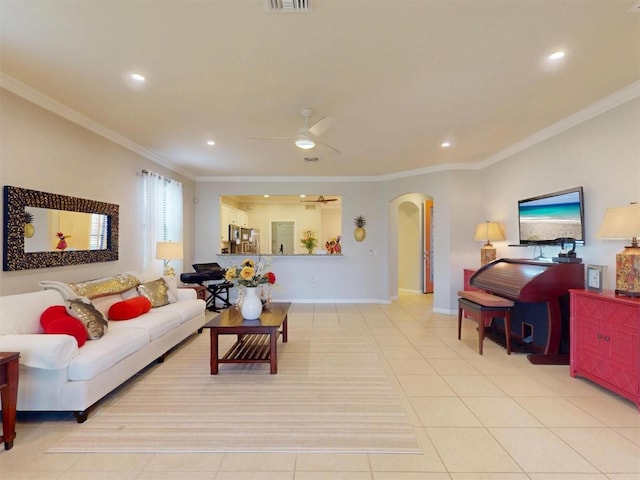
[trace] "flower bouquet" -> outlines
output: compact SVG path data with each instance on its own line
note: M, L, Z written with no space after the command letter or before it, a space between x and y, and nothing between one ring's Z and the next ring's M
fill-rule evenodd
M313 254L313 250L318 244L318 240L314 236L312 231L309 230L304 233L302 240L301 238L301 243L307 250L309 254Z
M340 243L341 237L339 234L337 237L333 238L325 243L325 248L328 254L341 254L341 245Z
M262 288L260 292L260 297L263 304L271 300L271 286L276 283L276 277L274 273L267 270L268 264L260 259L257 263L250 259L246 259L238 266L233 266L227 269L225 273L225 280L229 282L234 282L241 286L248 288L255 288L266 284L266 289ZM240 293L236 302L237 306L241 306L245 292L243 289Z

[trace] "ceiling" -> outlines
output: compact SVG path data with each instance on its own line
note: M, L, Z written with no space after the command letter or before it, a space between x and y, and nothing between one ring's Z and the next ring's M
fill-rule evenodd
M267 12L264 0L202 1L0 1L0 67L4 88L10 83L14 92L33 90L89 120L84 123L193 178L240 176L386 176L484 161L567 116L639 80L640 75L640 8L635 0L578 1L400 0L379 1L311 0L311 12ZM310 124L328 114L336 123L317 139L338 148L340 154L321 145L305 152L286 140L253 140L251 136L294 136L305 123L300 111L306 106L315 109ZM145 75L146 83L136 87L126 78L132 71ZM547 60L548 54L563 49L567 56L553 64ZM304 157L317 157L318 161L306 162Z

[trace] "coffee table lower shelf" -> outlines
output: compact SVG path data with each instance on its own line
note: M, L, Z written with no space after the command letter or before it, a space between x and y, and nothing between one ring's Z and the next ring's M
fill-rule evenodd
M218 360L218 363L270 363L270 334L249 334L247 335L242 335L232 346L221 359Z

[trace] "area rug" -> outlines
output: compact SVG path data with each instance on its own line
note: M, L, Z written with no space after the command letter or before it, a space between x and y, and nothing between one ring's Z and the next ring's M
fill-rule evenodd
M218 375L209 375L209 336L206 331L172 353L164 362L149 369L119 392L87 420L51 447L47 452L134 452L167 453L210 452L301 452L324 453L391 453L422 454L415 434L387 376L372 339L362 331L341 331L337 329L294 329L290 328L288 343L278 345L278 374L270 375L268 364L222 364Z

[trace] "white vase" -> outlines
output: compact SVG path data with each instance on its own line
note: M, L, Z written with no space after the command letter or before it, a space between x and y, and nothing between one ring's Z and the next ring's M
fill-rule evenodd
M242 302L241 309L241 313L244 319L249 320L254 320L259 318L262 312L262 303L257 293L257 287L246 287L246 292Z

